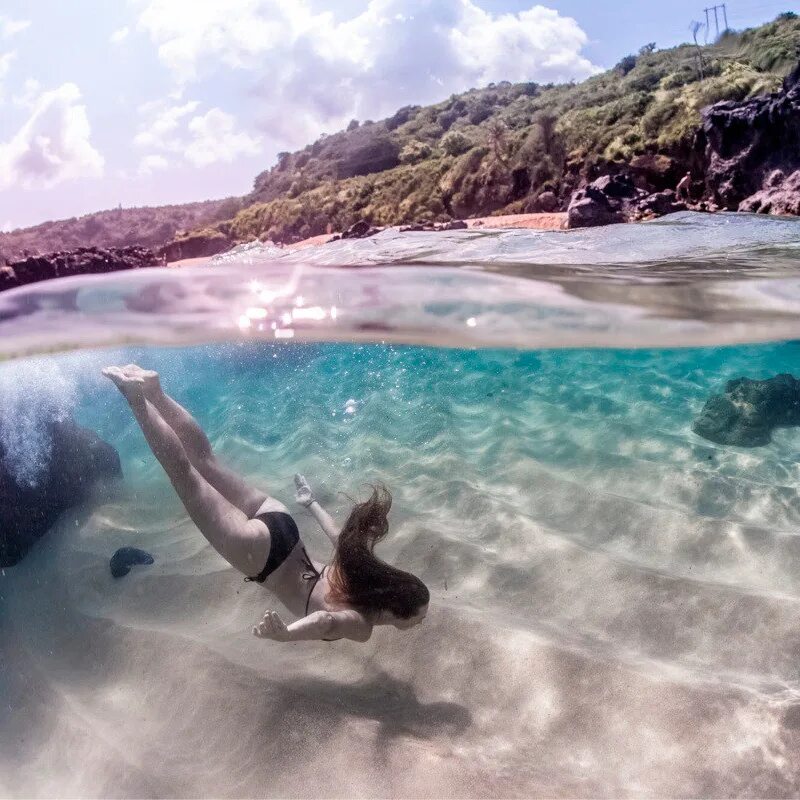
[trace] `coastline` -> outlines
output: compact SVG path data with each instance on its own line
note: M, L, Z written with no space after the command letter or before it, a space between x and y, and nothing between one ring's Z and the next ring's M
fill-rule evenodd
M567 229L567 212L553 212L551 213L526 213L479 217L463 220L466 224L468 229L523 229L547 231L561 231ZM295 251L322 246L330 242L335 233L318 235L290 244L285 245L283 249L287 251ZM167 262L170 268L194 266L201 266L209 261L212 256L203 256ZM437 232L431 232L433 236Z

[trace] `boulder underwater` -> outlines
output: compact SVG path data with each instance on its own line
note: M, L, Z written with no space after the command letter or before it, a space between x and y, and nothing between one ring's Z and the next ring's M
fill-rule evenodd
M92 490L99 481L122 478L122 473L119 456L115 448L101 439L96 433L80 426L70 418L63 419L51 418L41 423L46 426L51 442L49 458L33 484L17 477L0 440L0 567L10 567L22 559L34 543L48 531L62 512L89 499Z
M110 559L109 565L111 573L114 578L119 578L128 574L133 566L142 565L149 565L154 563L154 559L152 555L145 551L132 547L122 547L117 550Z
M719 444L743 447L756 447L770 444L773 428L800 425L800 380L789 374L780 374L765 380L757 380L741 377L727 383L724 394L710 396L692 427L693 431L704 438Z

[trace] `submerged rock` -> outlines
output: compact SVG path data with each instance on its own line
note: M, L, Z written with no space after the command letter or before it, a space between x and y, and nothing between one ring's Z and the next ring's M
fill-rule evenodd
M763 446L770 442L773 428L800 425L800 381L789 374L781 374L766 380L754 380L742 377L728 382L724 394L711 396L693 425L694 432L709 440L720 444L747 447Z
M88 499L93 488L99 480L122 477L118 452L91 431L78 425L72 420L52 419L45 423L52 442L49 459L34 485L19 480L13 472L0 441L0 567L11 567L24 556L33 544L49 530L63 511Z
M109 564L111 573L114 578L119 578L128 574L133 566L140 565L150 565L154 563L154 557L145 551L132 547L122 547L117 550L111 558Z

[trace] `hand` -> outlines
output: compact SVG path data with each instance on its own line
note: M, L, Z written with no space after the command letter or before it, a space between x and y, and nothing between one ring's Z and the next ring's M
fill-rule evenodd
M283 642L291 640L291 636L286 625L276 611L267 610L262 620L258 625L253 627L252 632L257 638L270 639Z
M295 494L295 499L297 503L306 507L310 506L315 500L312 490L305 477L297 472L294 477L295 485L296 489Z

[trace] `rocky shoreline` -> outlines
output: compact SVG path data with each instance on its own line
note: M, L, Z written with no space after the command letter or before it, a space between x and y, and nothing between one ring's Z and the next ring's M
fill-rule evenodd
M108 248L84 247L42 255L32 256L0 266L0 291L54 278L69 277L77 275L97 274L162 265L164 262L153 251L143 247L131 246L122 248Z
M800 215L800 63L778 91L739 102L723 101L702 110L702 123L688 154L644 153L626 162L607 163L591 181L587 178L567 199L549 192L538 212L432 222L426 221L399 226L400 231L447 231L479 227L516 227L556 230L645 220L682 210L712 212L720 210L770 214ZM32 255L0 267L0 291L52 278L149 267L213 256L244 243L217 227L181 234L156 250L135 246L116 248L83 247L42 255ZM322 244L339 239L366 238L387 229L363 218L344 231L283 244L295 248Z

